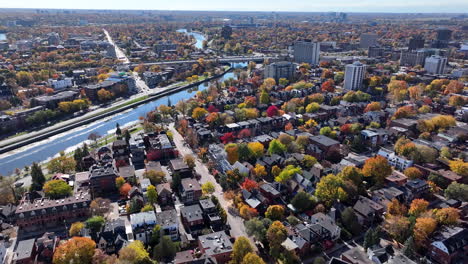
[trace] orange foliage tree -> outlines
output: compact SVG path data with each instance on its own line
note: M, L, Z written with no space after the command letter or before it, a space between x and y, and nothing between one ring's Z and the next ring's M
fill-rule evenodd
M427 211L428 206L429 204L430 203L423 199L414 199L411 204L409 210L409 214L416 216L418 216L426 211Z
M92 239L84 237L74 237L62 244L57 248L53 256L53 264L58 264L81 263L92 263L92 258L95 252L96 244Z

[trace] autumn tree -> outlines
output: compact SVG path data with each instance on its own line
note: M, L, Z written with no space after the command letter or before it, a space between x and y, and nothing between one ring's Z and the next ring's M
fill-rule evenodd
M119 189L119 193L123 196L127 197L132 187L129 183L126 183L122 185Z
M401 243L405 241L405 239L409 236L410 232L410 222L407 217L405 217L401 215L390 215L385 219L384 226L385 229L393 238Z
M154 185L149 185L147 189L146 196L147 194L148 201L150 204L154 204L157 203L158 199L158 194Z
M265 264L265 263L261 257L260 257L256 254L252 252L250 252L245 255L241 263L242 264Z
M468 177L468 162L464 162L464 161L460 159L455 159L457 160L450 161L449 164L451 170L456 173L462 176L467 177Z
M280 205L270 205L265 213L265 217L266 217L274 221L276 220L280 221L283 220L284 216L284 207Z
M396 198L393 198L387 205L387 212L389 215L396 216L401 216L405 215L407 210L405 205L400 203Z
M295 195L291 201L291 203L298 212L303 212L307 210L312 209L316 202L315 198L310 194L303 191L300 191Z
M47 167L49 172L52 173L62 173L66 174L70 173L74 171L76 167L76 162L73 157L68 157L62 152L59 157L54 158L48 162Z
M283 144L277 139L273 139L269 144L268 152L270 155L273 154L283 154L286 150L286 146Z
M264 145L258 142L251 142L247 145L251 152L254 158L258 159L259 158L263 156L264 152Z
M339 177L332 174L328 174L327 176L321 178L317 185L315 192L315 196L321 201L330 206L337 200L341 200L342 201L346 199L348 195L344 190L345 182Z
M136 240L130 243L119 251L119 262L133 264L148 263L153 263L149 257L149 253L146 251L144 246L142 242L138 240Z
M97 92L98 100L102 102L108 101L112 99L114 95L113 94L112 92L105 90L107 89L102 88Z
M231 256L231 264L241 264L245 256L249 253L253 253L254 251L252 246L250 243L249 239L243 236L237 237L233 245L233 248Z
M379 185L383 183L385 178L391 174L392 173L392 169L387 160L383 157L379 155L375 156L366 160L362 170L362 172L365 177L372 178L375 183Z
M437 221L432 218L425 217L423 218L417 218L415 223L413 233L414 231L414 238L416 242L417 245L423 245L428 238L430 234L432 234L435 230L437 226Z
M108 199L98 197L90 202L90 209L93 216L104 216L110 211L111 207L111 201Z
M277 257L280 251L282 242L287 238L287 231L283 224L279 221L274 221L268 229L267 232L267 238L269 242L270 248L270 254L275 257Z
M165 181L165 174L163 171L149 170L148 170L143 173L143 175L144 177L149 179L151 183L151 184L156 185L161 183Z
M411 215L416 216L416 217L427 211L427 209L429 204L430 203L423 199L414 199L411 203L408 213Z
M445 225L452 225L456 224L460 217L459 212L457 209L450 207L446 208L438 209L435 214L435 217L438 223Z
M232 144L228 144L225 146L225 150L227 154L227 160L232 164L239 160L238 146L236 144L230 143Z
M184 154L184 161L191 170L193 170L195 167L195 158L191 155L190 154L186 154L185 156Z
M410 179L420 179L423 175L421 171L418 168L414 167L410 167L404 170L404 175L408 177Z
M246 178L242 184L241 183L242 188L248 191L251 191L258 188L258 183L255 181L248 178Z
M119 189L124 185L126 181L125 180L122 176L120 176L115 179L115 184L117 188L118 189Z
M285 183L289 180L296 174L301 174L302 172L301 168L293 165L288 165L283 169L279 175L275 177L275 181L281 183Z
M380 111L381 109L381 104L378 102L372 102L368 104L365 109L364 112L376 111Z
M211 182L207 182L203 184L202 183L201 189L202 187L203 194L211 194L215 192L215 187L213 183Z
M70 237L79 236L81 232L84 227L84 223L80 222L76 222L72 224L69 230L69 235Z
M47 197L53 199L57 199L62 198L68 196L72 194L72 187L66 182L62 180L50 180L44 184L44 192Z
M65 264L76 263L91 264L93 256L95 252L96 247L96 243L92 239L85 237L74 237L59 246L55 251L53 257L53 264Z
M198 108L193 109L192 114L192 118L193 118L197 120L201 120L207 113L208 115L208 111L205 109L200 107L196 107Z

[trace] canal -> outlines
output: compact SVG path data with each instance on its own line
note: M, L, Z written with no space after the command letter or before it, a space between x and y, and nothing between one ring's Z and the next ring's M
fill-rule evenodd
M199 91L206 90L209 86L209 82L198 85L198 89L192 89L192 91L181 91L173 94L139 106L135 108L118 114L72 130L67 132L56 135L50 138L0 155L0 175L9 175L17 168L22 168L30 165L34 162L41 162L50 158L56 155L61 151L69 150L73 148L77 145L88 139L89 134L93 133L97 133L102 136L114 131L118 122L121 126L138 121L139 117L144 116L150 111L163 104L167 104L169 100L174 105L181 100L186 100L193 97ZM233 72L227 72L224 76L212 81L223 81L230 78L236 78ZM239 68L246 67L247 63L237 63L232 65L235 68Z

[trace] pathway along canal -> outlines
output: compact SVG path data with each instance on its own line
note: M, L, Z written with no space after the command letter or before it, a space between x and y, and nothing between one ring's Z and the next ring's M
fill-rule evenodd
M118 114L72 130L67 132L56 135L50 138L0 155L0 175L10 175L17 168L22 168L26 166L30 166L33 162L41 162L54 156L61 151L68 149L77 145L88 139L89 134L93 133L97 133L102 136L107 134L115 129L117 122L122 126L129 123L137 121L140 116L146 116L146 114L162 104L167 104L169 100L174 105L181 100L186 100L191 98L199 91L205 90L209 87L210 81L199 85L197 90L194 86L191 92L186 90L175 93L169 96L163 97L142 105L130 110ZM221 77L212 81L223 81L230 78L236 78L234 72L229 72ZM246 67L247 63L232 64L233 68L239 68Z

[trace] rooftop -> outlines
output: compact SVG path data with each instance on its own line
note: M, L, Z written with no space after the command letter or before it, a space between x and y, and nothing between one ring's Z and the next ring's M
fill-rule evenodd
M231 240L230 242L230 237L226 235L227 234L223 231L219 231L221 232L217 232L206 235L200 236L198 239L205 252L207 256L211 256L216 255L223 253L230 252L233 250Z

